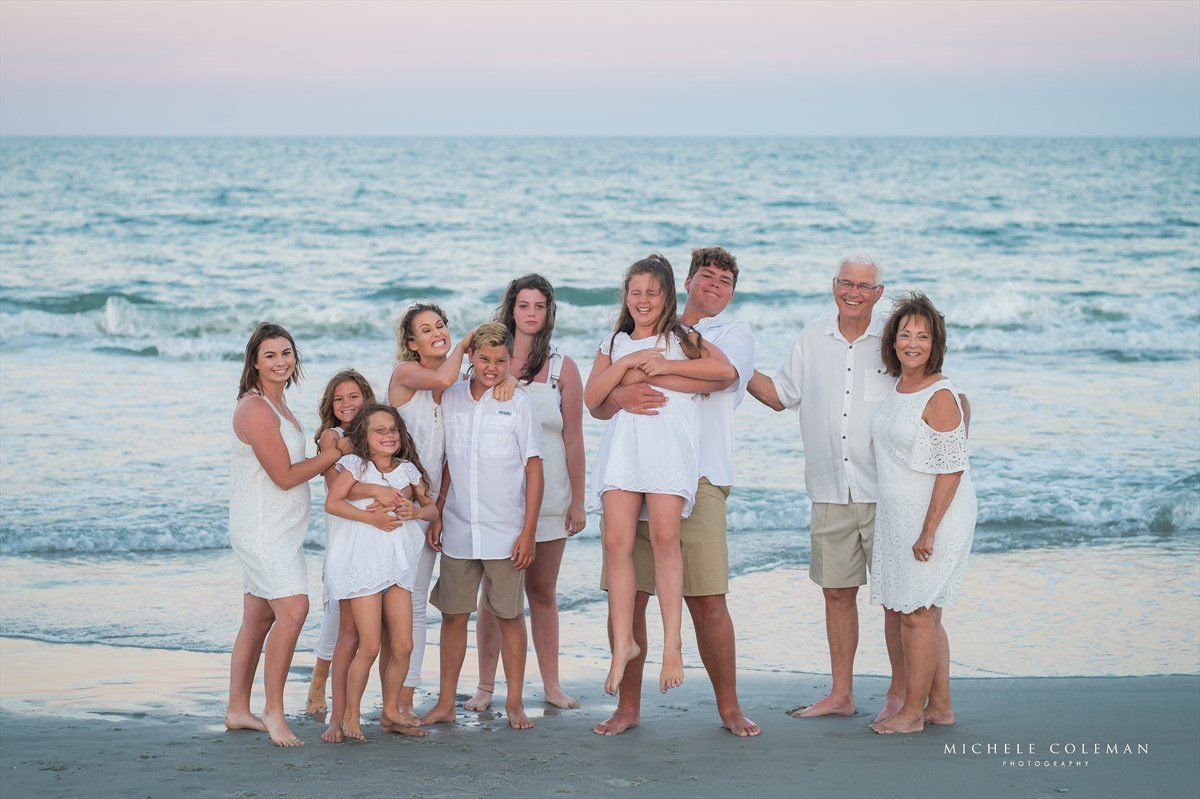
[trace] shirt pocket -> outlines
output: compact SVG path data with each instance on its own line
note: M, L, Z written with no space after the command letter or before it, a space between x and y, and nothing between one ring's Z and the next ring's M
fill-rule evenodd
M469 447L470 414L445 414L444 419L444 430L445 442L447 450L459 454L465 453Z
M864 397L865 401L869 403L881 402L894 385L895 379L880 366L867 372L865 376Z
M513 416L503 415L492 415L484 418L480 442L481 456L485 458L510 460L519 456L516 435L516 420Z

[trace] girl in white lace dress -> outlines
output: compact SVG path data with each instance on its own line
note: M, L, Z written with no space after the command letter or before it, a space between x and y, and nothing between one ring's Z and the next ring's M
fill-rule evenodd
M940 374L945 348L945 324L940 314L922 293L900 301L884 329L880 353L889 372L900 379L878 409L871 424L878 476L878 488L871 572L871 602L884 605L887 625L901 634L887 636L889 648L899 647L904 674L894 676L893 683L904 685L903 706L885 708L871 728L880 733L919 732L926 723L951 724L954 720L949 691L949 643L941 621L943 609L955 605L968 559L976 521L976 499L970 476L966 442L966 421L954 385Z
M431 521L437 514L414 444L395 408L377 404L364 407L346 433L354 451L337 462L341 470L331 486L325 504L326 512L340 520L329 525L325 573L326 591L331 601L341 602L341 616L353 618L358 640L357 651L349 665L345 703L336 691L329 727L323 739L337 743L343 736L361 740L360 709L362 694L381 645L382 627L386 619L392 664L407 664L412 647L412 589L425 534L416 520ZM406 669L402 666L384 671L381 723L386 730L420 735L415 715L400 710L399 697ZM369 511L373 497L350 501L349 494L356 484L375 484L401 493L406 500L394 512L381 507ZM343 656L341 640L334 661Z
M593 472L592 509L603 511L603 541L608 580L609 615L612 634L612 662L604 685L607 693L616 694L627 663L641 653L632 635L636 584L632 555L638 519L648 519L655 566L655 586L663 618L664 650L659 686L663 693L683 682L681 631L683 565L679 540L680 520L690 514L698 481L698 397L694 388L681 390L665 383L661 390L668 400L656 415L636 415L620 410L613 416L601 442ZM674 274L665 257L653 255L633 264L626 272L615 332L601 342L585 390L585 404L594 411L619 384L645 381L650 376L672 376L718 382L735 375L726 357L678 321Z
M229 538L243 572L243 618L232 650L229 702L225 722L227 728L265 731L278 746L303 746L284 719L283 690L297 639L309 610L303 547L308 528L310 499L308 481L332 466L341 454L336 446L314 458L305 459L305 437L284 399L284 390L299 380L301 359L289 332L277 325L265 322L258 325L247 344L236 409L233 415ZM249 711L251 689L265 640L266 648L264 675L266 702L261 719Z

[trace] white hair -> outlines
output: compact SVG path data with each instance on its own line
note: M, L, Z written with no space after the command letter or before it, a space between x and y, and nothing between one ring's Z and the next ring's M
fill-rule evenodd
M847 265L872 267L875 271L875 279L878 284L883 284L883 272L882 267L874 257L866 253L860 252L856 252L845 255L840 261L835 275L840 274L842 267Z

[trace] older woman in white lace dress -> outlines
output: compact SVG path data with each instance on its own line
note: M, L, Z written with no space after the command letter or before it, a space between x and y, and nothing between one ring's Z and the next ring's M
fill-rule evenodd
M894 670L902 668L903 674L893 674L893 685L903 685L903 704L890 704L870 727L879 734L920 732L926 723L953 724L949 686L949 642L942 621L942 610L955 604L969 555L976 522L976 499L969 472L966 443L966 421L955 386L940 373L947 345L944 319L925 295L915 293L899 301L885 326L881 342L881 355L888 372L898 379L893 391L882 402L871 423L878 475L878 489L871 573L871 602L884 605L889 655Z

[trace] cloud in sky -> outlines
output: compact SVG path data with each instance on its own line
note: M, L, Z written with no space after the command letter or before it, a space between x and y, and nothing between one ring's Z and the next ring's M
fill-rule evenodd
M628 3L30 2L7 0L0 5L0 131L5 133L242 134L1197 134L1200 130L1200 4L1189 2L1058 2Z

